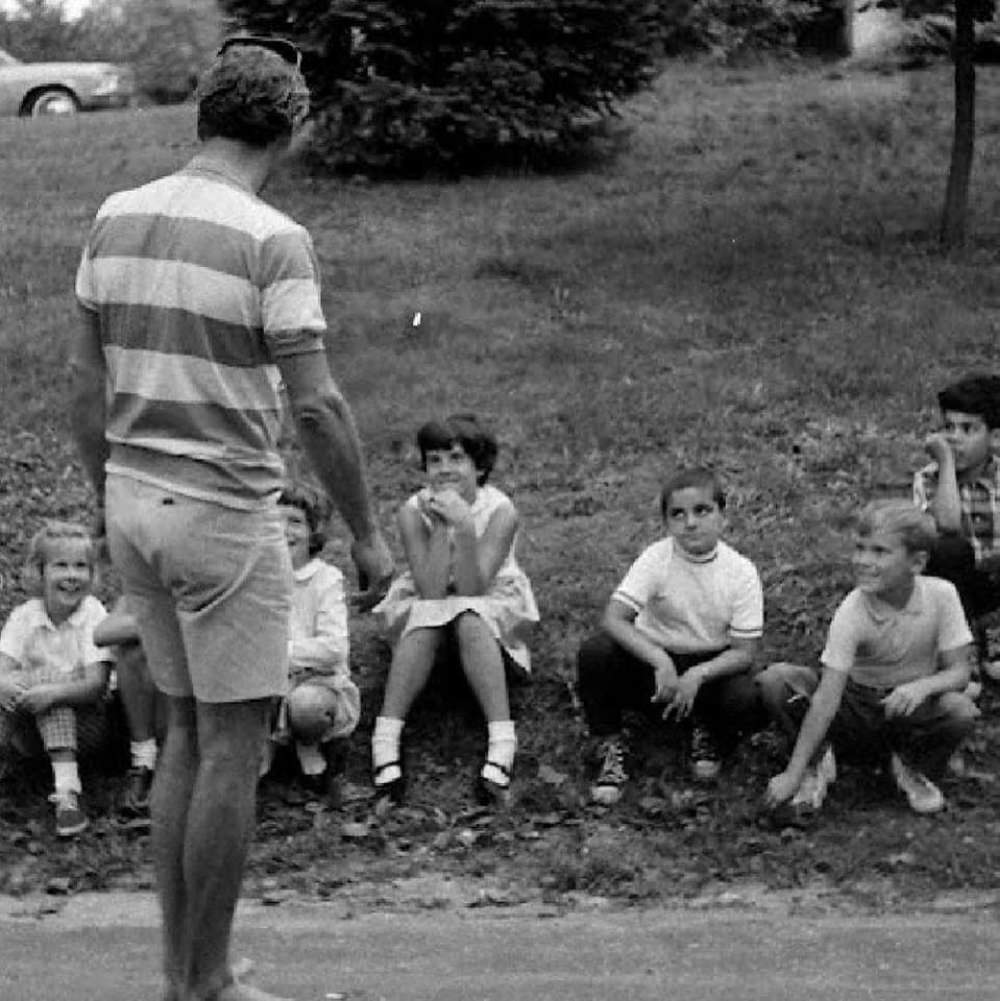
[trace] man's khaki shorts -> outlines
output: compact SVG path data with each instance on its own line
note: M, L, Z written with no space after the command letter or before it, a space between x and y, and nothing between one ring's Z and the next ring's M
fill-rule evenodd
M289 620L293 580L283 526L276 507L253 511L235 510L118 475L110 475L106 487L106 514L109 546L113 564L121 577L131 613L135 614L152 678L159 689L171 697L193 697L207 704L246 701L283 695L287 689Z

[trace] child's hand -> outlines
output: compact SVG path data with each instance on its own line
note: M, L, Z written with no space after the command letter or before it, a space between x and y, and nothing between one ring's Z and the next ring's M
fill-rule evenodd
M54 705L55 693L51 685L35 685L30 688L23 688L16 699L15 708L36 716L45 713Z
M471 521L471 507L455 490L448 488L437 493L429 494L425 504L425 508L430 516L450 526L456 527L467 521Z
M772 809L781 805L793 796L801 783L801 779L796 777L786 770L770 779L764 797L767 806Z
M911 715L927 698L927 694L920 680L916 680L901 685L894 689L889 695L882 699L885 715L888 718Z
M682 720L690 714L697 694L701 687L702 679L701 673L694 668L681 675L677 681L672 698L664 710L663 716L664 720L673 714L677 720Z
M27 687L20 681L10 678L0 678L0 708L9 712L13 712L17 707L17 703L22 694L27 691Z
M661 661L654 667L654 682L655 686L654 693L651 699L651 703L668 703L663 712L663 718L667 718L671 709L671 705L678 683L676 668L671 658L664 652Z
M939 431L930 434L926 437L924 442L925 448L930 457L935 460L939 467L953 459L953 452L944 433Z

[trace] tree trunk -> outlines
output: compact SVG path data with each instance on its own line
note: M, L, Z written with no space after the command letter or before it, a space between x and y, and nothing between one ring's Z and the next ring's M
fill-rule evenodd
M968 193L974 148L975 126L975 95L976 85L974 55L975 39L973 0L957 0L955 9L954 76L954 131L945 202L940 235L942 244L947 248L959 246L964 242L968 200Z

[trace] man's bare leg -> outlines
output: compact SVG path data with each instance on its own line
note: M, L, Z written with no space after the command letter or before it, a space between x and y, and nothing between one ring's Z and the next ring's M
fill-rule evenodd
M260 759L267 732L270 699L218 704L198 703L196 707L199 757L198 769L187 816L184 849L184 885L186 889L187 987L189 1001L207 1001L270 998L260 991L234 983L229 954L231 930L255 816L255 802Z
M164 971L167 983L165 1001L186 1001L185 986L188 965L186 924L187 904L183 866L185 837L189 807L198 767L198 747L194 698L167 697L167 731L154 779L151 795L152 840L162 918L162 934L164 953Z

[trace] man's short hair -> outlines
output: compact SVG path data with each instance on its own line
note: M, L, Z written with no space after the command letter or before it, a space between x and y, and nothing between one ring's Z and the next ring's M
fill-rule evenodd
M857 523L857 531L860 536L867 537L877 533L895 534L899 537L908 553L930 552L937 540L937 530L933 518L906 500L890 500L872 501L861 510Z
M684 489L702 489L709 494L721 512L726 510L726 495L724 486L719 475L710 469L702 467L693 467L676 471L664 480L660 493L660 507L661 517L666 520L672 495Z
M252 146L263 147L278 139L289 138L306 117L309 109L309 92L304 78L299 70L272 50L259 45L235 45L221 52L201 77L196 93L198 104L197 133L200 140L220 137L240 141Z
M937 396L940 409L979 416L990 429L1000 427L1000 375L969 375L941 390Z

